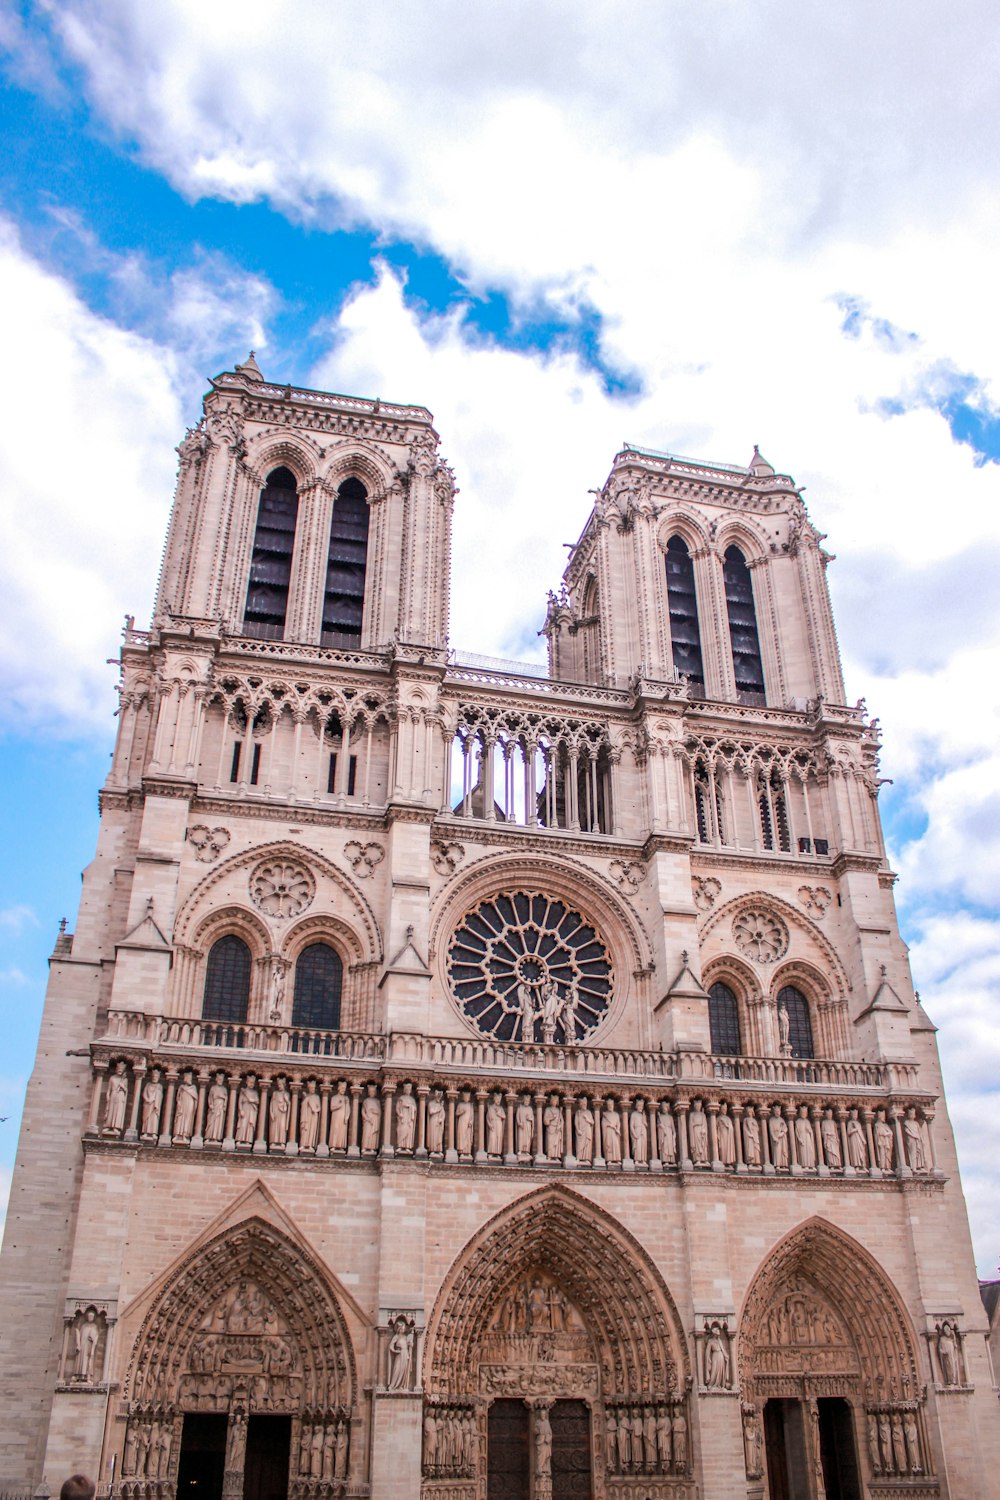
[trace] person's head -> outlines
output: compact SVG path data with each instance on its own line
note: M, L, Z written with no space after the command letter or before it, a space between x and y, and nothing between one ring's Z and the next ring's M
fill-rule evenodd
M60 1491L60 1500L94 1500L96 1488L94 1481L82 1474L77 1473L65 1480Z

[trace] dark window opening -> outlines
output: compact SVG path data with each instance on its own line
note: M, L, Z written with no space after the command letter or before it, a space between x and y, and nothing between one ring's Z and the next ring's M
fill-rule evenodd
M283 466L270 474L260 499L244 619L244 633L265 639L282 639L285 628L298 505L295 477Z
M809 1004L805 996L796 987L786 986L780 990L777 999L779 1013L783 1005L788 1014L789 1036L792 1056L796 1058L812 1059L815 1055Z
M737 693L741 701L764 704L765 689L751 575L743 555L738 547L732 546L726 550L723 569L730 634Z
M228 1418L225 1413L185 1413L183 1419L176 1491L178 1500L221 1500L224 1474Z
M253 1413L248 1419L244 1469L243 1500L285 1500L288 1490L291 1430L291 1416L263 1415Z
M242 741L238 740L234 742L230 774L230 781L233 783L238 782L240 766L242 746Z
M251 765L250 779L250 784L255 786L258 784L262 745L258 742L254 744Z
M704 687L704 675L693 566L688 549L682 538L676 535L669 539L666 551L666 569L673 666L675 673L682 674L695 686Z
M552 1500L588 1500L592 1493L591 1476L591 1432L590 1409L583 1400L557 1400L550 1409Z
M707 788L701 780L697 780L695 784L695 797L697 828L699 841L706 844L710 842L708 827L707 802Z
M355 796L357 769L357 756L350 754L348 766L347 789L346 795ZM332 794L336 788L336 772L338 756L337 752L331 752L329 759L327 786L327 792Z
M741 1054L742 1050L740 1031L738 1002L735 994L725 983L717 982L709 988L710 1048L714 1055L735 1056Z
M771 778L762 782L758 801L760 814L762 843L766 850L778 850L791 853L790 829L784 790L780 778L773 772Z
M239 1024L247 1020L251 970L251 956L248 946L238 937L231 934L221 938L212 946L208 958L202 1012L203 1019Z
M340 1021L343 966L339 954L327 944L316 943L304 948L296 963L293 1001L292 1026L313 1029L339 1029Z
M815 854L826 856L829 854L829 844L827 839L815 838Z
M360 642L363 614L368 546L369 510L366 488L357 478L349 478L341 484L333 504L323 611L322 640L324 644L356 645Z

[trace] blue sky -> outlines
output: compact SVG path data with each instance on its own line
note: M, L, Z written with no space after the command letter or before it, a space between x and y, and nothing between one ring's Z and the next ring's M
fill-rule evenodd
M982 1272L1000 1256L997 993L1000 982L1000 759L997 752L1000 409L995 247L1000 237L995 79L1000 36L994 9L969 0L948 12L918 0L899 18L853 0L827 13L786 0L640 0L626 9L586 0L476 8L446 0L408 7L300 0L294 5L76 0L28 5L0 2L0 298L5 336L0 482L3 515L0 743L10 845L0 896L1 1175L9 1168L58 917L72 918L96 831L96 794L113 738L113 656L123 613L148 615L173 483L173 447L197 416L206 378L255 350L267 377L430 405L459 484L452 640L466 649L537 659L544 598L623 439L740 464L754 448L796 476L837 560L829 572L851 700L863 693L885 728L883 807L917 986L938 1025Z

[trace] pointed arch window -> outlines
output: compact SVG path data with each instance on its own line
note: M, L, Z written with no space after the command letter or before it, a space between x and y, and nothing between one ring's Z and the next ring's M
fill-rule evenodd
M260 499L244 618L244 633L264 639L280 639L284 636L297 519L298 499L295 477L286 467L280 467L270 473Z
M214 943L208 956L202 1011L202 1019L242 1025L247 1019L251 971L251 955L247 944L235 934L227 934Z
M358 478L350 477L340 485L333 505L324 598L322 644L358 645L361 635L366 579L369 519L368 491Z
M673 666L675 673L684 675L696 689L704 689L704 674L693 565L687 545L679 535L673 535L668 542L666 552L666 570Z
M713 1054L727 1056L741 1055L742 1051L737 997L728 985L716 981L709 990L710 1047Z
M327 943L315 943L306 947L300 954L296 963L293 999L292 1026L304 1028L334 1030L340 1026L343 967L340 955Z
M783 1007L788 1015L789 1039L792 1057L796 1058L811 1059L815 1057L814 1043L809 1004L804 994L795 986L785 986L778 993L777 1002L779 1014Z
M729 626L737 693L740 700L762 704L765 700L765 689L751 575L742 551L735 544L726 549L723 568Z

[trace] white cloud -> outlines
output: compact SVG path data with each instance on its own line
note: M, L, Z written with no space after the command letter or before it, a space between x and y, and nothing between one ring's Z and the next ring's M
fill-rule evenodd
M27 927L39 927L38 918L32 907L24 903L16 903L0 910L0 931L14 935L18 935Z

